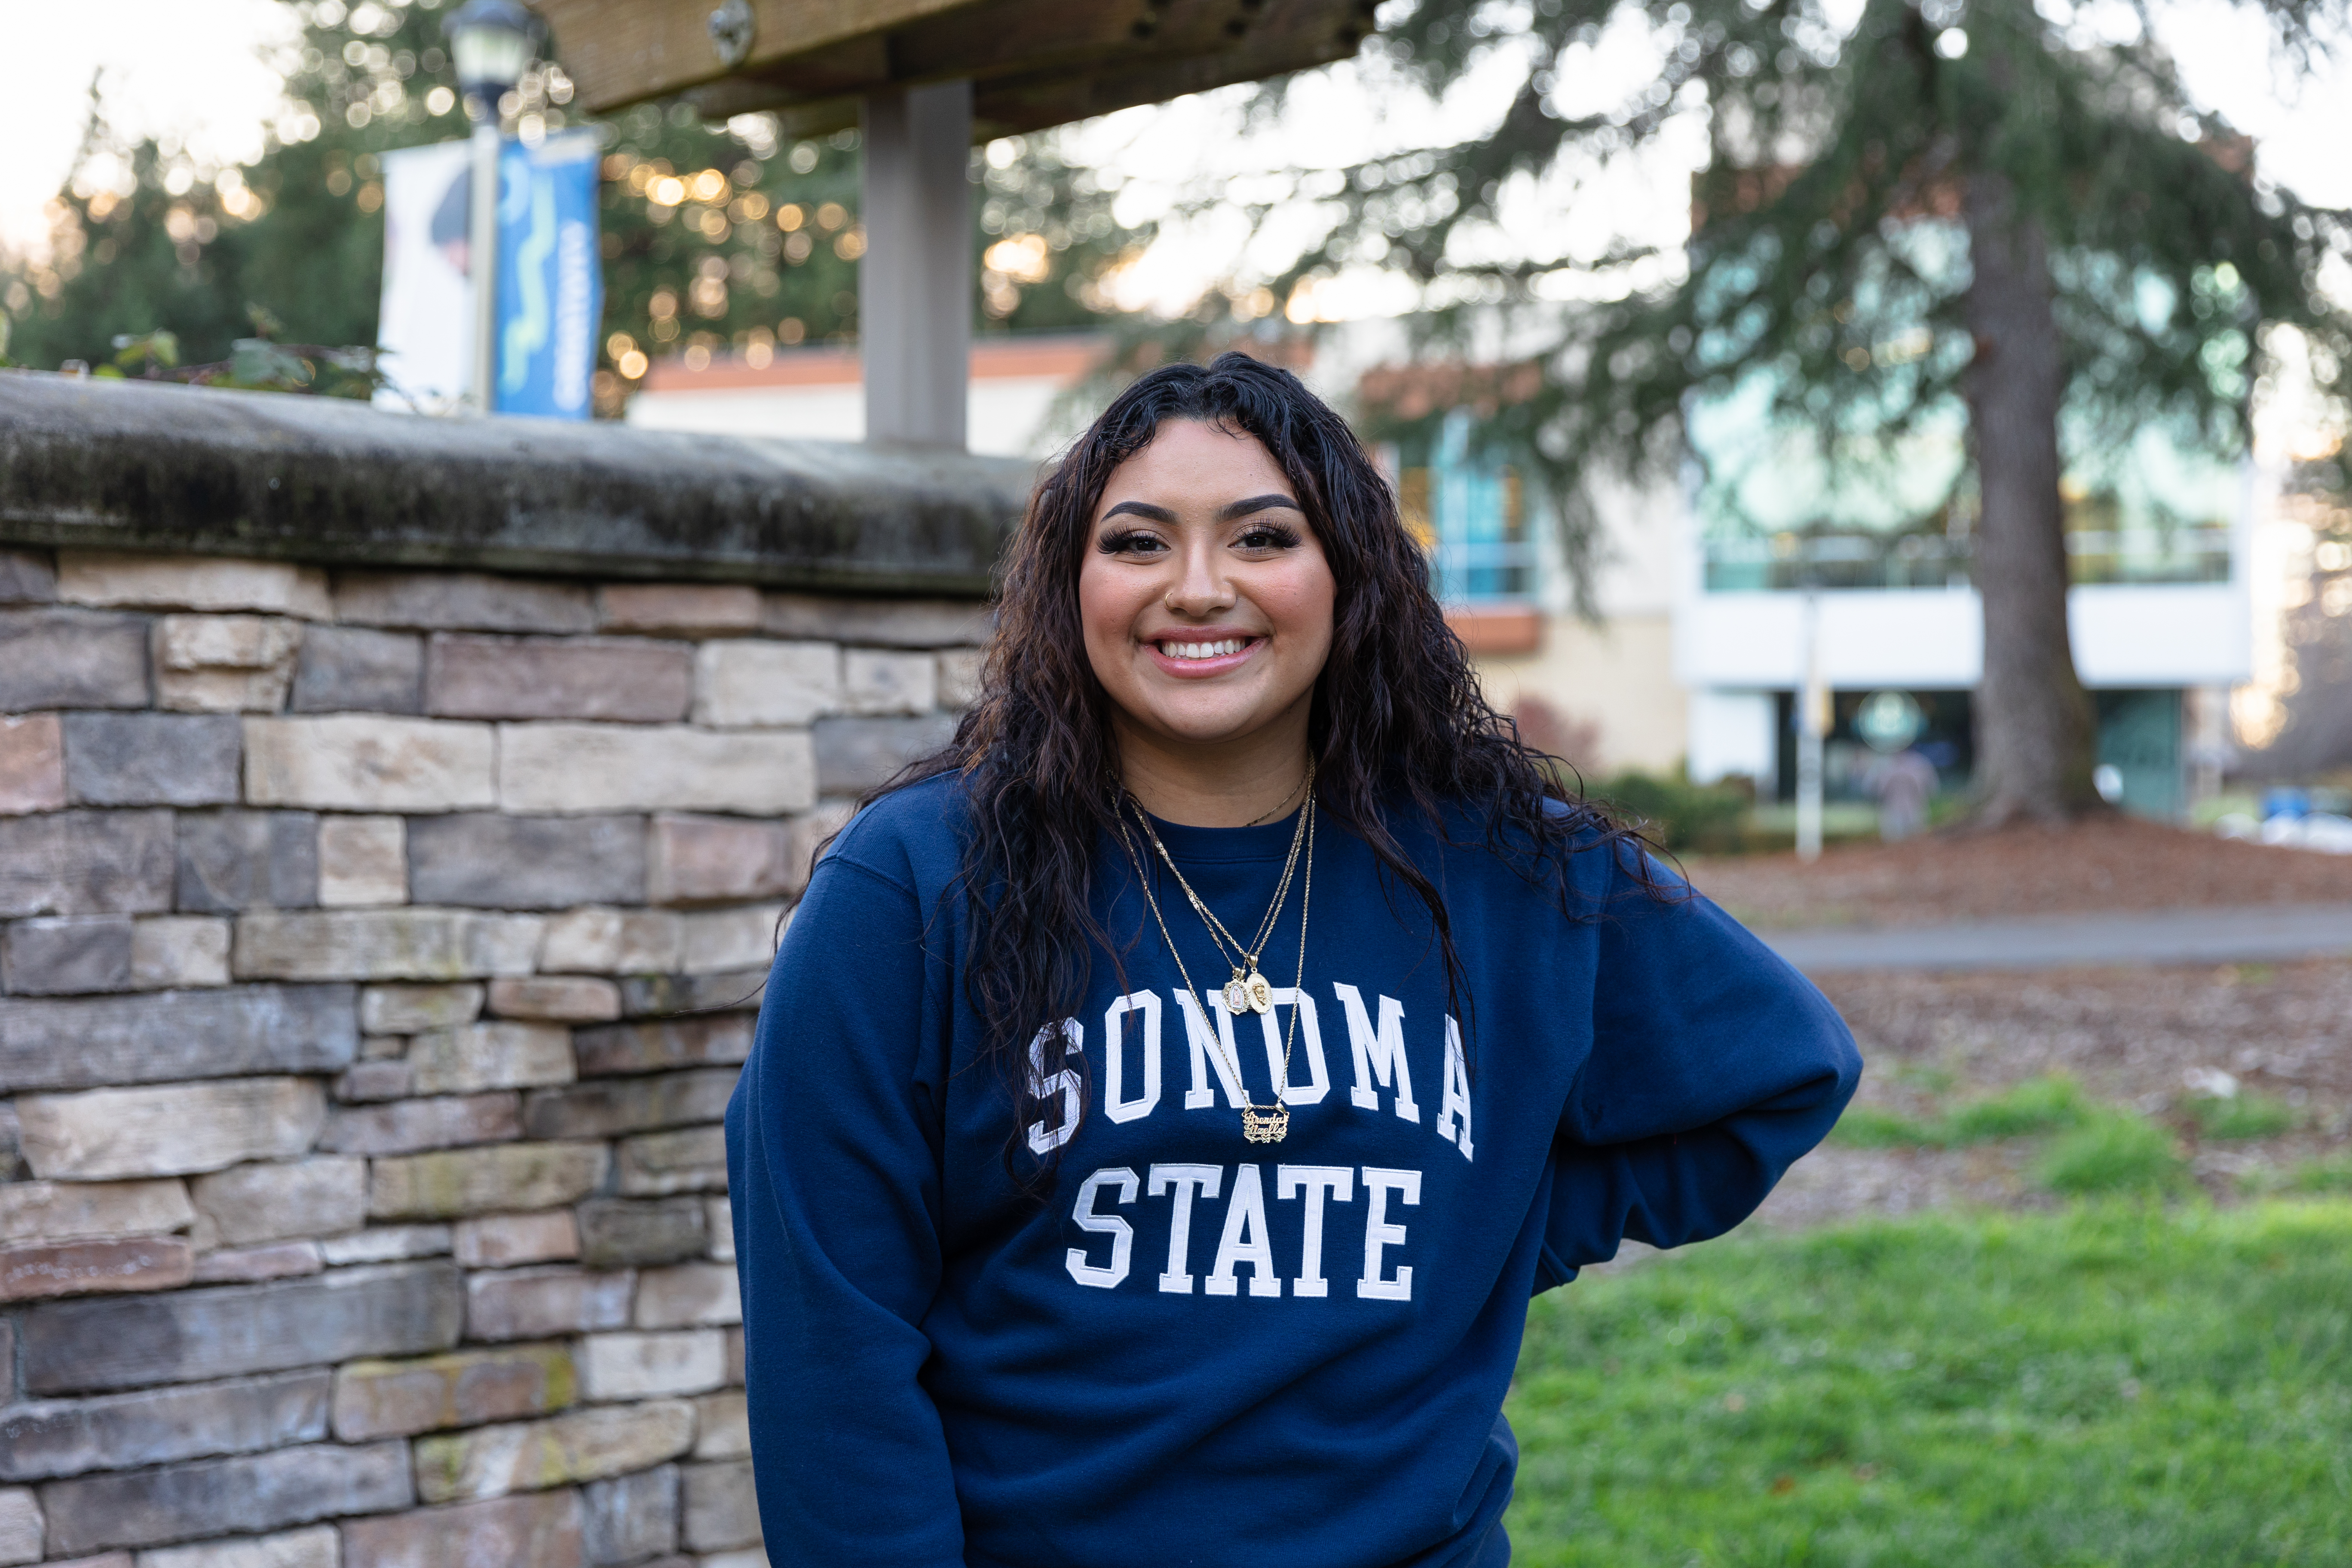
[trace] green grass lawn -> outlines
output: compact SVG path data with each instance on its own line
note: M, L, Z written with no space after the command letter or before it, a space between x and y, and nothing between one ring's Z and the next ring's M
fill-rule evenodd
M1948 1568L2063 1568L2352 1563L2352 1202L2333 1199L2239 1207L2101 1205L2042 1215L1945 1215L1720 1242L1554 1292L1534 1302L1509 1413L1523 1449L1517 1498L1508 1518L1516 1564L1658 1568L1871 1564Z

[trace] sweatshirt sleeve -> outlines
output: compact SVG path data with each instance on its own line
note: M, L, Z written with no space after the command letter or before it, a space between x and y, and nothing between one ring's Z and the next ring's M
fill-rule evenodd
M781 1565L857 1563L876 1568L961 1568L962 1525L940 1415L919 1378L931 1350L920 1323L941 1282L940 1101L942 1048L926 1041L922 909L912 891L835 852L817 868L772 970L752 1051L727 1111L727 1137L732 1218L743 1307L750 1434L768 1559Z
M1720 1236L1753 1212L1790 1165L1825 1137L1857 1087L1862 1063L1849 1030L1817 988L1717 906L1655 868L1658 878L1685 895L1662 902L1639 888L1615 865L1599 923L1591 1054L1570 1091L1555 1140L1554 1182L1538 1288L1566 1282L1581 1266L1612 1258L1626 1237L1663 1248Z

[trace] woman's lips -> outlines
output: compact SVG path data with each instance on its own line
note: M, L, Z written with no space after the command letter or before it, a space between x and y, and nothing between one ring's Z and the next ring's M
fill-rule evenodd
M1206 679L1226 673L1246 663L1265 642L1265 637L1227 635L1219 637L1165 637L1146 644L1154 663L1162 672L1178 679ZM1228 648L1233 651L1207 651ZM1187 657L1203 653L1206 657Z

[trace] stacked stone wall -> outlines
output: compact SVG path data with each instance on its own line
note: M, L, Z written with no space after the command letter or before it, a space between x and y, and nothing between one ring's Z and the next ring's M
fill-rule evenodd
M749 1567L761 1563L744 1425L741 1342L719 1126L778 933L845 802L947 734L974 685L982 614L971 601L830 598L741 585L538 579L454 571L341 571L231 558L0 551L0 1562L130 1568Z

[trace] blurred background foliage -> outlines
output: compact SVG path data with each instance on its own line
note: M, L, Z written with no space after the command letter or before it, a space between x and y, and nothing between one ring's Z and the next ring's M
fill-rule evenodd
M467 132L441 27L452 0L286 0L300 23L299 39L281 52L287 100L251 164L201 168L177 142L121 139L109 129L95 93L77 166L52 205L52 244L46 258L0 260L0 305L14 321L8 354L33 367L110 363L132 342L165 331L187 363L230 361L257 306L277 319L283 340L360 348L375 344L383 250L382 154L392 149L462 138ZM529 140L590 124L603 139L604 299L599 412L617 413L631 384L659 354L739 352L760 361L778 344L850 340L856 333L858 154L855 132L812 142L783 141L764 114L710 125L686 105L643 106L601 122L578 114L561 68L542 65L503 104L509 131ZM1115 220L1113 188L1066 160L1049 134L1002 140L975 152L982 180L975 191L976 322L981 332L1080 327L1099 318L1101 274L1150 237Z

